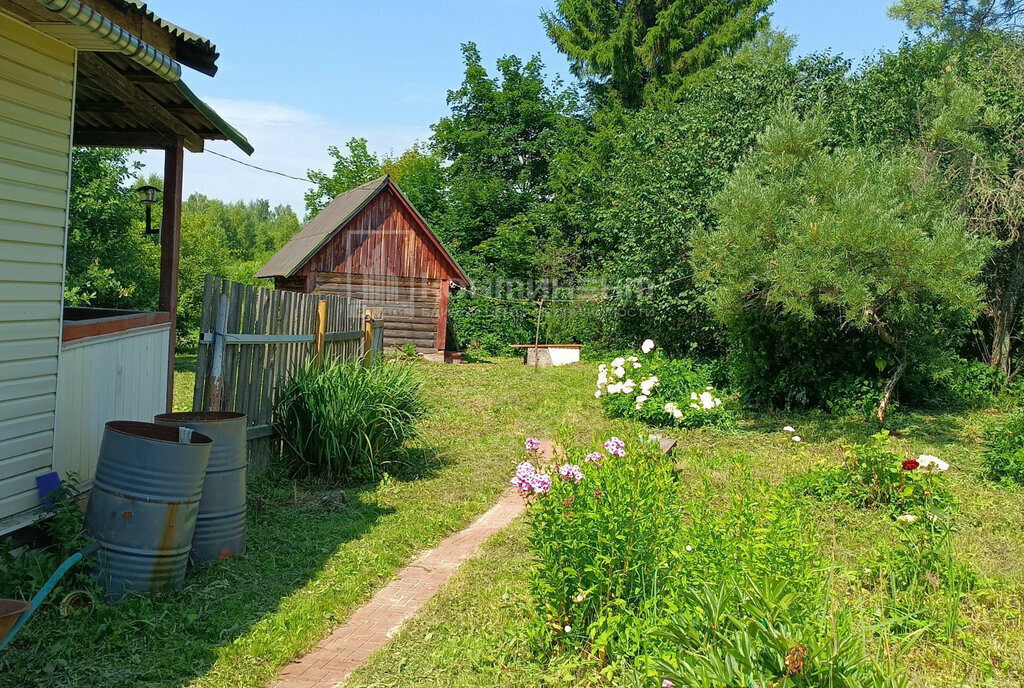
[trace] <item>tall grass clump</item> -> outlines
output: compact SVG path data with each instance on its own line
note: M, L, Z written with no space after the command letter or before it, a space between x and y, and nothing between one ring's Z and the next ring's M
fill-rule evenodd
M307 363L285 385L278 400L275 425L283 440L285 469L291 477L326 482L350 482L374 478L407 440L417 436L417 423L424 413L419 384L410 365L380 362L368 366L331 361L318 366Z
M1024 485L1024 410L1011 415L1005 423L988 431L986 439L986 449L982 457L986 477L997 482L1007 485L1015 484Z

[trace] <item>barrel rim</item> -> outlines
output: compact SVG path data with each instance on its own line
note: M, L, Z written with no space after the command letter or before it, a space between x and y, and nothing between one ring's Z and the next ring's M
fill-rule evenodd
M179 442L177 430L175 426L139 421L116 420L105 423L105 430L130 437L169 444L180 445L185 443ZM195 445L213 444L213 439L199 432L194 431L188 444Z
M197 412L177 412L157 414L154 418L154 423L207 423L228 422L247 418L245 413L229 411L199 411Z

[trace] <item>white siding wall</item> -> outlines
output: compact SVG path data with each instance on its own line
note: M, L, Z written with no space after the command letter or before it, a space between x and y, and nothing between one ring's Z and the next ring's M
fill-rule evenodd
M63 345L59 367L55 468L63 477L69 472L77 473L81 482L93 479L104 424L110 420L134 420L151 422L154 415L165 412L169 331L169 325L163 324L68 342Z
M55 400L60 334L75 63L74 48L43 35L0 13L0 519L37 505L35 477L52 470Z

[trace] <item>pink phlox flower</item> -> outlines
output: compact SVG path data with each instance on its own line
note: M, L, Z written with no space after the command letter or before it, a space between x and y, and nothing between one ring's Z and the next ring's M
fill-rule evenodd
M606 441L604 445L605 448L611 455L620 457L625 456L625 443L617 437L613 437Z
M567 482L571 480L576 484L578 484L583 480L584 475L580 469L580 466L575 464L564 464L559 468L559 472L563 480Z

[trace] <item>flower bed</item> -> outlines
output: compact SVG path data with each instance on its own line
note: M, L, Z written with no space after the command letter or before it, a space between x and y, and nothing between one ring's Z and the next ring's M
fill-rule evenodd
M706 376L696 371L689 359L669 359L656 350L654 342L648 339L644 342L638 355L620 356L598 367L595 395L601 402L602 407L609 416L626 418L657 427L723 427L731 422L732 414Z

